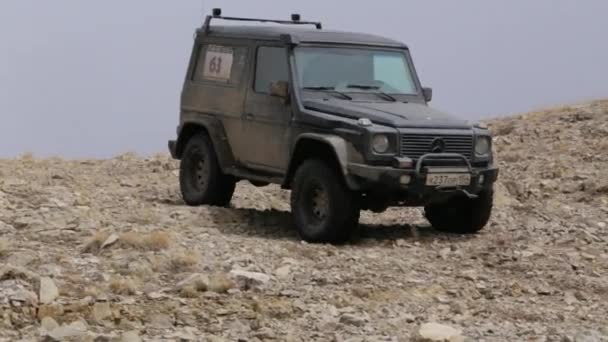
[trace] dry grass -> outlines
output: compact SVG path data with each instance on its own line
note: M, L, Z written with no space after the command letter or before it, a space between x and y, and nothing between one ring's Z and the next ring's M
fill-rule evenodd
M10 250L10 244L8 240L0 238L0 258L4 257L8 255Z
M83 253L98 253L101 247L111 234L107 232L97 232L91 239L83 248Z
M22 161L26 162L30 162L34 161L35 157L33 153L31 152L25 152L19 156L19 159Z
M184 251L179 251L181 252L176 252L171 255L170 260L168 264L168 267L175 272L180 272L189 271L193 269L199 262L199 256L195 253L188 253Z
M172 240L169 234L165 232L160 231L156 231L148 234L133 232L124 233L120 235L119 241L119 245L125 248L133 248L145 251L158 251L169 248L172 242Z
M217 274L209 278L209 282L207 288L208 291L219 293L227 293L229 289L235 288L235 283L224 274Z
M208 287L206 283L202 281L196 281L195 283L184 287L180 289L180 296L184 297L185 298L197 298L200 292L204 292L208 290Z
M115 278L110 281L109 286L110 290L115 294L120 295L135 295L137 290L137 286L135 281L130 278Z
M156 231L151 233L129 232L121 234L119 236L118 242L111 245L126 248L131 248L146 251L158 251L166 249L171 245L172 239L168 233L160 231ZM83 253L99 253L103 244L107 241L111 234L108 232L97 232L85 245L83 248Z

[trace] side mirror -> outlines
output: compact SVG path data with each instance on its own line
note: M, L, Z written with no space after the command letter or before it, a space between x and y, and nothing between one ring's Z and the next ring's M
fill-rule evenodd
M423 87L422 89L424 98L426 102L431 102L433 97L433 92L432 88L428 87Z
M273 96L283 98L284 100L288 100L289 96L289 85L287 82L283 81L275 81L277 82L272 82L270 86L270 95Z

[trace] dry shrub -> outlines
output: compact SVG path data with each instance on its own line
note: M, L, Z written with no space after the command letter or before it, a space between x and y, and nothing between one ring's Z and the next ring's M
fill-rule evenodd
M97 287L92 286L88 286L83 289L83 294L86 298L86 296L95 297L99 296L101 292L100 291Z
M193 284L185 286L180 289L180 296L186 298L194 298L198 297L199 293L204 292L208 290L208 286L205 282L201 281L197 281Z
M168 248L171 244L171 238L168 233L160 231L156 231L148 234L143 233L131 232L125 233L120 235L119 242L122 247L127 248L133 248L146 251L159 251Z
M182 288L181 287L179 295L184 298L194 298L198 297L199 292L196 288L195 286L186 286Z
M8 255L8 254L10 250L10 243L5 239L1 239L0 237L0 258Z
M107 232L97 232L91 239L83 248L83 253L95 253L99 252L100 249L103 244L108 238L111 234Z
M181 251L182 252L177 252L171 255L170 261L168 265L170 269L176 272L180 272L187 271L192 269L199 263L199 259L197 255L193 253L188 254L188 253Z
M137 286L134 280L130 278L115 278L110 281L109 287L111 291L115 294L120 295L135 295L136 293Z
M31 152L25 152L19 156L19 159L22 161L26 162L30 162L34 161L35 157L33 153Z
M201 275L193 275L196 276L192 279L189 279L188 283L184 285L180 285L179 292L180 296L187 298L194 298L198 296L200 292L204 292L208 290L208 284L209 280L205 277Z
M126 218L126 222L138 225L152 225L159 222L161 218L160 214L152 208L137 208L132 210L130 216Z
M207 286L207 290L212 292L221 293L225 293L229 290L235 287L235 283L224 274L217 274L209 278L209 282Z

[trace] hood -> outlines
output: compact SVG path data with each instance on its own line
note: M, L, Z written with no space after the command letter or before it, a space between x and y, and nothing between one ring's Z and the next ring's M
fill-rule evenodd
M452 116L422 104L416 103L394 102L363 102L349 101L334 99L327 100L321 99L308 99L303 102L304 106L308 109L356 119L363 118L367 118L376 123L396 127L405 127L444 128L463 129L472 128L472 124L465 120L456 118Z

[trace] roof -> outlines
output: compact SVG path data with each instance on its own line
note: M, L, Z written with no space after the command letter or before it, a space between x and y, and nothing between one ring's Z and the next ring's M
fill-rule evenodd
M370 34L349 32L324 30L295 28L287 25L283 26L250 26L246 25L236 26L225 26L211 25L209 33L212 36L232 36L242 38L246 38L266 40L281 40L281 35L290 35L292 39L304 43L333 43L392 47L407 48L407 46L401 42L387 38ZM203 29L199 29L200 34Z

